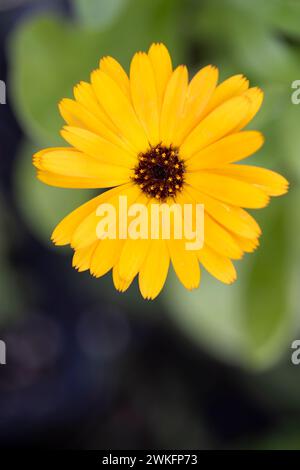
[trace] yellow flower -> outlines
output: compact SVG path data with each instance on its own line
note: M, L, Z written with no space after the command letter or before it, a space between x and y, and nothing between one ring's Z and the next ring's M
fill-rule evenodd
M70 188L114 188L104 192L72 212L59 223L51 237L56 245L70 244L74 250L73 265L79 271L90 270L92 275L99 277L112 270L114 285L120 291L125 291L138 274L140 291L144 298L154 299L161 291L166 279L170 262L183 285L190 290L199 286L200 278L200 265L222 282L231 283L237 278L232 260L240 259L244 252L253 252L257 246L261 230L252 216L244 210L261 208L267 205L270 197L285 194L288 186L287 180L272 170L236 163L257 151L263 145L263 136L259 131L243 130L259 110L264 95L258 87L249 88L249 81L241 75L235 75L218 85L218 70L210 65L201 69L189 83L187 67L181 65L173 70L169 52L163 44L153 44L147 53L137 52L131 61L129 77L119 63L111 57L102 58L98 69L91 74L91 83L81 82L74 89L74 100L64 98L58 106L66 124L61 133L70 146L66 148L49 148L34 155L34 164L38 170L37 178L49 185ZM129 203L142 202L148 207L152 203L205 204L204 219L205 235L203 249L187 251L184 238L156 239L98 239L96 229L99 218L95 212L101 203L110 203L116 207L120 195L127 196Z

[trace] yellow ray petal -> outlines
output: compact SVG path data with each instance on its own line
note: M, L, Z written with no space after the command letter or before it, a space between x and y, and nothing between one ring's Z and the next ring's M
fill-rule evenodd
M180 66L175 69L170 78L166 89L161 112L161 123L160 134L163 144L167 145L171 145L174 141L183 110L184 108L188 84L188 74L186 66Z
M90 266L90 273L96 277L100 277L107 273L118 262L125 240L119 238L119 228L120 224L119 219L119 206L120 205L116 204L116 210L115 231L116 238L106 239L100 240L97 247L94 251Z
M242 250L247 253L250 253L255 251L259 245L259 240L257 239L250 239L239 236L235 234L232 234L232 236L241 249Z
M204 219L204 243L221 255L227 257L234 259L239 259L242 257L243 253L241 249L232 235L205 212Z
M182 238L176 238L175 233L176 232L174 223L177 223L177 219L173 215L170 219L170 239L166 240L172 264L175 272L181 283L188 289L193 289L199 286L201 274L196 250L188 250L186 243L191 240L188 240L183 233ZM184 191L176 196L176 203L181 205L193 202L189 196L185 191ZM171 199L167 204L172 204L175 202ZM182 218L181 222L184 223L183 214L182 212ZM194 210L192 213L193 219L195 215ZM195 226L195 220L193 220L193 226Z
M160 111L164 97L165 92L167 85L172 73L172 62L169 53L167 49L163 44L159 43L160 44L152 44L148 52L149 58L151 62L153 68L155 79L158 98L159 111Z
M80 272L87 271L90 267L90 265L93 253L95 251L96 247L99 242L98 241L82 249L76 250L74 253L72 262L72 266Z
M269 198L263 191L251 184L232 178L226 176L222 176L218 174L201 171L197 173L187 173L185 179L188 184L197 188L203 192L215 198L233 205L248 208L261 208L266 206L269 202Z
M96 231L100 219L96 212L96 208L89 214L85 217L77 227L73 234L71 241L71 246L76 249L84 247L94 242L98 239ZM114 190L109 191L106 197L102 193L103 199L99 203L97 207L102 203L108 203L115 207L117 219L119 214L119 196L122 195L127 197L128 206L136 201L140 193L140 189L136 185L130 184L125 187L119 187Z
M235 267L230 259L217 253L217 252L205 245L197 254L199 260L206 270L213 276L217 279L224 283L229 284L233 283L237 278Z
M106 165L102 166L103 173L101 178L97 177L92 177L94 178L87 177L65 176L50 172L42 170L37 170L37 178L42 182L50 186L65 188L76 189L93 189L108 188L125 184L128 180L128 177L124 175L124 168L118 167L116 171L114 169L114 175L111 174L112 168Z
M192 79L188 87L186 101L182 117L181 119L175 136L174 145L179 146L190 131L198 124L211 97L215 89L218 78L218 69L210 65L209 66L202 68Z
M125 95L130 99L130 90L129 79L127 74L123 68L116 59L110 56L105 57L101 58L99 65L101 71L102 71L112 78L119 86Z
M133 105L137 115L143 126L149 141L152 145L156 145L159 141L159 123L158 100L154 72L149 58L146 53L139 52L135 54L131 62L130 71L130 86Z
M226 229L210 216L204 205L204 244L212 248L223 256L229 257L235 259L240 259L242 256L242 252L239 246L228 231L227 229ZM198 201L197 193L193 192L191 188L185 187L181 194L176 198L176 202L180 204L192 204L194 207L196 203L203 203L203 201ZM195 214L195 207L192 213L193 219L193 227L196 227Z
M93 253L90 264L90 271L92 275L96 277L100 277L104 275L112 269L119 259L120 253L125 240L115 239L108 239L100 240L97 247Z
M168 246L172 264L175 272L180 281L187 289L191 290L199 287L201 274L200 273L200 268L196 253L195 251L190 251L186 249L184 240L176 239L171 238L171 239L167 241Z
M127 168L131 168L137 163L137 158L123 148L120 147L87 130L75 127L65 126L61 133L62 137L71 145L82 152L93 157L99 162L105 164L123 166Z
M187 171L197 171L201 169L213 168L240 160L248 157L260 149L264 142L264 137L259 131L244 131L233 134L231 134L218 141L199 151L191 158L186 161Z
M220 224L226 228L237 234L247 238L256 238L262 233L259 226L253 217L240 207L233 206L218 200L190 186L185 189L191 196L195 202L203 204L206 211Z
M219 106L219 105L232 98L240 95L248 89L249 82L243 75L239 74L240 75L235 75L227 79L221 83L217 86L205 111L205 115L206 115Z
M130 142L137 152L145 151L148 147L148 141L142 126L138 120L132 105L128 98L114 80L105 73L100 70L97 70L92 73L91 78L92 85L99 101L105 111L111 118L115 125L126 139Z
M139 239L137 240L127 239L122 250L119 262L119 274L122 279L129 280L135 277L139 271L146 257L150 244L150 239Z
M120 277L126 280L129 280L135 277L139 271L145 259L150 246L150 237L148 231L148 238L142 239L143 238L133 239L131 236L127 238L123 247L118 264L118 270ZM141 204L147 209L148 223L148 230L150 226L149 200L144 194L140 194L138 198L135 201L136 203Z
M104 127L108 129L120 138L123 138L119 130L115 125L109 116L108 116L99 102L91 84L83 81L82 81L74 87L73 91L75 100L87 110L98 118L102 122Z
M104 139L123 149L125 149L127 153L131 153L134 157L135 154L132 150L116 132L112 131L93 111L89 111L85 106L75 100L67 99L63 99L59 105L60 113L68 125L74 128L82 128L102 137Z
M166 280L169 268L170 258L167 245L166 240L151 240L149 250L144 262L141 267L139 274L139 285L142 296L146 299L153 299L158 296L162 289Z
M133 280L133 278L129 280L126 280L120 277L118 265L115 265L112 271L113 280L115 288L119 291L121 292L125 292L130 286Z
M37 177L43 182L49 185L68 188L98 188L111 187L126 183L130 180L131 170L125 167L113 165L103 164L91 157L73 149L63 148L53 148L44 150L34 155L33 160L33 164L38 168Z
M287 180L281 175L271 170L259 167L248 165L233 164L220 167L214 171L221 175L227 176L231 178L236 178L243 181L254 185L258 188L265 192L268 196L279 196L284 194L287 192L289 184Z
M224 137L235 129L248 113L249 107L249 99L243 96L228 100L213 111L197 125L195 129L190 133L183 143L180 149L181 156L185 159L192 157L197 152L220 139Z
M58 105L60 113L65 122L70 126L86 128L90 130L93 123L90 126L89 119L87 123L84 123L85 119L81 115L81 111L84 116L88 115L88 117L91 113L79 103L74 100L69 99L65 98ZM93 118L97 121L97 116Z
M96 116L101 120L108 120L108 118L104 112L104 111L100 106L97 100L96 95L91 85L92 84L82 81L76 85L73 90L75 100ZM113 125L111 121L111 125Z
M105 202L116 194L118 194L123 191L126 193L126 190L130 188L133 184L126 184L126 185L106 191L100 195L90 200L73 211L64 218L60 222L56 227L52 235L52 241L57 245L63 245L70 244L74 232L83 220L91 214L95 212L97 208L100 204Z
M259 110L262 104L263 100L263 93L261 89L257 87L253 87L243 93L243 96L247 97L250 101L250 105L248 113L238 126L236 130L237 131L243 128L252 120Z

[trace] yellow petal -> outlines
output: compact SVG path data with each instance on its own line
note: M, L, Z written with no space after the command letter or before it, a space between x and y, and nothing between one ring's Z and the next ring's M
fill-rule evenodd
M90 214L94 214L99 205L106 202L110 198L122 191L127 192L125 191L133 185L128 184L123 186L106 191L100 195L90 200L73 211L64 218L57 226L53 232L52 237L52 241L57 245L63 245L70 244L74 232L83 220L85 220ZM93 242L98 241L98 239Z
M202 120L188 136L183 143L180 149L181 156L185 159L192 157L193 155L209 145L224 137L235 129L248 113L249 107L249 99L243 96L230 99L210 113L207 117Z
M137 152L145 151L148 147L148 142L147 137L136 115L132 105L128 98L114 80L105 73L100 70L97 70L92 73L91 78L92 85L94 90L101 105L105 111L111 118L115 125L119 130L124 138L130 142Z
M167 245L166 240L151 240L149 250L144 262L141 267L139 274L139 285L142 296L146 299L153 299L159 295L164 285L168 273L170 258Z
M122 137L118 129L110 118L105 112L103 108L99 102L91 84L86 82L81 81L80 83L75 86L73 91L74 93L75 100L87 110L98 118L102 122L104 127L108 129L116 135L117 135L121 138Z
M164 97L165 92L167 85L172 73L172 62L169 53L167 49L163 44L159 43L160 44L152 44L148 52L149 58L151 62L153 68L155 79L158 98L159 111L160 111Z
M94 252L93 253L90 265L90 271L92 275L96 277L100 277L104 275L112 269L119 259L120 253L125 240L115 239L108 239L100 240Z
M73 234L71 241L71 246L76 249L84 247L98 240L96 229L100 219L96 212L96 208L89 214L85 217L77 227ZM114 206L116 210L117 219L118 221L119 207L119 195L127 196L128 206L134 202L135 202L140 193L140 189L136 185L130 184L125 187L121 186L102 194L102 198L97 207L104 203L108 203Z
M249 253L250 253L256 250L259 245L259 240L257 239L250 239L239 236L235 234L232 234L232 236L236 242L244 252Z
M244 131L229 135L196 153L194 156L186 161L187 171L197 171L201 169L213 168L240 160L248 157L260 149L264 142L263 135L257 131Z
M232 164L234 165L229 165L223 166L216 170L218 174L227 176L231 178L236 178L243 181L254 185L258 188L265 192L268 196L279 196L284 194L287 192L289 183L283 176L271 170L259 167L248 165Z
M119 238L119 206L117 202L117 205L113 199L109 202L117 206L116 207L116 219L115 223L116 239L106 239L100 240L97 247L94 251L90 267L90 273L96 277L102 276L105 274L118 262L125 240ZM137 194L134 191L133 194Z
M173 72L167 86L162 107L161 116L161 123L160 134L163 144L170 145L174 142L183 110L184 108L188 84L188 74L186 66L179 66Z
M235 75L223 81L220 85L219 84L216 88L205 112L206 115L216 108L221 104L230 99L234 97L239 96L248 89L249 81L242 75Z
M195 251L187 250L185 245L185 241L180 239L175 239L171 238L171 239L167 241L168 246L172 264L175 272L180 281L186 288L190 290L198 287L200 283L200 268L196 253Z
M148 250L150 246L150 239L139 239L135 240L128 238L125 242L120 258L119 263L119 274L122 279L129 280L135 277L139 271L146 257Z
M175 228L174 224L177 223L177 219L173 215L170 219L170 239L166 240L173 267L176 274L182 284L188 289L193 289L199 286L201 276L199 263L197 257L197 252L194 250L187 250L187 243L189 241L184 235L179 239L175 238ZM187 193L184 191L177 195L175 203L181 205L189 203L193 204L193 202ZM174 200L171 200L167 203L174 204ZM193 219L195 215L195 211L192 212ZM193 227L195 227L195 219L193 221ZM181 223L184 223L183 217L182 219Z
M230 233L215 220L210 216L204 205L204 244L212 248L220 254L227 257L235 259L240 259L242 256L242 251ZM176 202L180 204L192 204L193 206L197 203L203 203L202 200L198 201L197 193L193 192L191 188L185 187L180 196L176 197ZM193 227L196 227L195 214L195 208L192 213L193 219Z
M143 126L149 141L153 145L159 144L159 123L158 100L154 73L148 54L140 52L135 54L131 62L130 71L130 86L133 105L137 115Z
M93 157L100 163L122 166L127 168L131 168L135 165L137 160L134 156L124 149L97 135L87 130L75 127L65 126L61 133L63 138L71 145L82 152Z
M115 265L112 272L114 285L117 290L121 292L125 292L130 286L133 280L133 278L129 280L126 280L120 277L118 265Z
M59 104L60 113L68 125L74 128L82 128L92 132L92 133L100 136L104 139L119 147L123 148L134 156L135 154L129 146L118 136L116 132L111 130L104 121L95 114L93 110L89 110L82 104L74 100L64 99Z
M150 246L150 236L146 239L140 239L142 238L135 239L131 238L127 238L123 247L120 258L118 264L118 270L120 277L126 280L129 280L135 277L139 271L145 259ZM144 194L140 194L138 198L134 201L137 203L142 204L147 208L148 212L148 230L150 226L150 221L149 200Z
M229 284L233 283L237 278L235 267L230 259L217 253L217 252L210 248L206 245L197 253L199 260L206 270L213 276L217 279L224 283Z
M269 202L269 198L263 191L251 184L226 176L222 176L218 174L201 171L197 173L187 173L185 179L188 184L197 188L203 192L215 198L233 205L248 208L261 208L266 206Z
M174 145L179 146L190 131L198 124L211 97L215 89L218 78L218 69L210 65L209 66L202 68L192 79L188 87L186 101L182 117L181 119L175 136Z
M204 219L204 243L221 255L227 257L234 259L239 259L242 257L243 253L241 249L232 235L205 212Z
M101 58L99 65L101 71L102 71L112 78L119 86L125 95L130 99L130 90L129 79L127 74L121 65L114 58L110 56L105 57Z
M124 176L118 172L111 178L111 167L105 166L104 171L107 176L103 175L103 180L96 177L91 178L87 177L64 176L46 171L42 170L38 170L37 175L37 179L43 183L53 187L57 187L75 189L93 189L108 188L121 185L128 182L128 178L122 177Z
M203 193L195 188L187 187L186 190L192 197L195 202L199 204L204 204L205 209L218 223L235 233L244 237L251 238L256 238L262 233L259 226L253 217L241 208L225 203Z
M72 262L72 266L76 268L78 272L82 272L88 270L90 267L90 265L93 253L98 243L99 242L96 242L82 249L76 250L74 253Z
M130 181L131 170L125 167L106 164L102 164L98 161L91 157L73 149L63 148L54 148L41 151L34 155L33 159L33 163L38 169L37 177L46 184L59 187L86 188L99 188L116 186Z
M250 106L247 115L238 126L236 130L239 130L243 128L252 120L259 110L262 104L263 100L263 93L261 89L257 87L253 87L243 93L243 96L247 97L250 101Z

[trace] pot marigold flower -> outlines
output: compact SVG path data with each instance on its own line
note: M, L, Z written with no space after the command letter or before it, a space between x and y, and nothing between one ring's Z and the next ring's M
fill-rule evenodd
M144 298L154 299L164 285L171 262L179 279L188 290L198 287L200 280L200 265L222 282L230 284L237 278L232 260L242 259L243 253L256 250L261 231L256 221L245 209L258 209L266 206L271 196L278 196L287 192L288 182L284 177L268 169L236 163L250 156L263 145L263 136L259 131L243 130L259 110L263 99L263 92L257 87L249 87L249 81L241 75L236 75L218 84L218 69L210 65L203 68L189 81L187 68L181 65L174 69L167 48L162 44L152 44L148 53L137 52L131 61L129 77L117 61L111 57L105 57L100 60L99 68L92 73L90 83L81 82L74 89L74 99L64 99L58 106L66 124L61 133L70 147L52 148L38 152L33 159L39 180L49 185L67 188L110 188L75 210L61 221L53 232L52 239L56 245L70 244L74 251L73 266L79 271L90 270L92 275L99 277L112 270L114 285L120 291L125 291L138 274L140 290ZM134 239L121 237L100 239L97 235L97 208L106 202L118 210L117 201L120 196L126 196L129 203L143 204L148 208L153 204L165 205L204 204L204 243L201 249L186 250L185 237Z

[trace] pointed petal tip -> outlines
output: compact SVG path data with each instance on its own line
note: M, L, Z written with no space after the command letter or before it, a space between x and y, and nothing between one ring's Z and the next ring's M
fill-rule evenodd
M166 45L162 42L155 42L151 43L151 44L149 48L149 52L155 48L163 48L167 50L168 52L168 49Z
M65 246L69 244L69 243L63 240L63 237L58 234L55 233L55 229L53 233L50 238L50 239L55 246Z
M39 153L37 153L32 156L32 162L35 167L40 170L41 170L41 158Z

